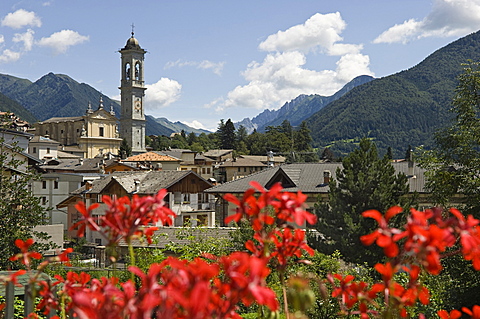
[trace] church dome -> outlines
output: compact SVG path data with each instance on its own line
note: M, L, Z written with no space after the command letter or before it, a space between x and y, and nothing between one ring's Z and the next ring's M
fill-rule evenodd
M129 49L141 49L141 48L137 39L134 36L132 31L132 36L128 39L124 48L124 49L128 50Z

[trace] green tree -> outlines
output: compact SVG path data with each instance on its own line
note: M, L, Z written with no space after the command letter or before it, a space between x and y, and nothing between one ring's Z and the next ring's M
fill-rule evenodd
M198 143L200 142L195 142L190 145L190 150L198 153L203 152L205 151L202 145L202 144Z
M168 137L161 135L163 136L160 136L156 139L157 143L156 145L158 147L153 149L155 150L165 150L171 147L171 139Z
M197 136L194 132L190 132L187 136L186 141L187 139L188 144L191 145L196 142L197 142Z
M332 162L335 160L335 156L334 154L329 147L325 147L321 155L321 159L325 161Z
M235 150L236 150L238 154L246 155L249 154L249 150L247 146L247 143L248 133L246 129L243 125L240 125L237 130L236 133L236 137Z
M316 210L318 221L316 228L324 238L316 241L314 245L320 252L331 253L338 250L347 261L357 263L367 262L370 266L382 260L383 254L382 250L372 246L364 247L360 241L360 236L367 234L377 227L376 223L370 218L362 218L361 213L369 209L374 209L384 212L393 205L406 206L406 198L401 198L409 192L407 177L402 173L396 175L395 170L387 157L379 159L375 144L367 139L362 139L358 148L343 159L343 169L337 169L336 180L332 179L329 185L329 197L328 202L321 202L316 205Z
M389 147L388 146L387 151L385 155L389 160L392 160L393 158L393 152L391 147Z
M124 159L132 155L132 151L130 146L125 138L123 138L121 143L120 146L119 153L118 155L123 159Z
M171 140L170 144L171 148L178 149L188 149L188 143L184 135L184 134L179 133L181 134L175 134ZM184 132L183 129L182 132Z
M431 192L433 200L436 204L447 206L454 195L462 193L465 198L465 206L463 213L473 213L478 219L480 204L480 181L478 177L480 173L480 127L479 123L480 109L480 64L471 62L464 66L464 71L459 77L459 82L451 111L456 114L453 123L449 127L435 133L436 148L422 153L418 160L421 166L427 170L426 175L428 179L426 185L427 190Z
M16 239L20 239L25 240L29 238L34 238L46 241L48 238L47 234L36 231L33 228L38 225L43 225L47 223L48 217L46 212L40 204L40 199L34 196L31 192L31 185L38 177L34 171L27 165L26 161L20 160L15 156L23 151L14 144L7 144L6 135L6 130L2 128L0 134L0 218L1 222L0 227L0 270L15 269L19 264L10 261L8 258L19 252L14 243ZM36 249L41 250L49 248L49 244L41 245L37 243ZM2 123L5 123L6 118L2 118Z
M268 151L265 144L265 135L260 133L255 130L247 137L247 144L249 148L250 152L248 152L252 155L266 155L267 151Z
M275 153L281 153L287 155L291 154L293 151L293 142L291 136L287 136L283 131L284 128L281 126L267 126L265 134L265 145L268 151L272 151Z
M197 140L202 146L204 150L208 150L216 148L216 146L218 143L217 138L217 134L215 133L211 133L207 135L207 134L202 132L197 138Z
M228 119L225 123L223 119L221 119L221 120L218 127L217 133L219 137L220 147L222 149L234 149L235 147L236 136L235 131L235 127L231 119Z
M299 129L294 133L294 148L298 155L297 158L297 162L318 162L318 155L314 152L312 145L313 140L311 136L311 132L307 125L307 124L304 120L300 125Z

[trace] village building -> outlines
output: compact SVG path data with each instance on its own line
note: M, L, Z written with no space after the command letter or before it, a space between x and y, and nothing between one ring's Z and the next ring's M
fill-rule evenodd
M112 107L109 112L104 109L102 97L100 99L98 108L94 111L89 103L85 115L74 117L55 117L39 122L35 124L35 135L46 137L53 140L58 141L63 148L63 150L85 158L92 158L100 154L111 152L117 154L122 140L119 136L117 121Z
M83 201L88 206L96 202L101 204L97 211L100 216L107 207L102 201L102 196L109 196L116 195L117 197L139 195L139 196L154 195L161 189L167 189L165 200L166 206L175 212L176 217L173 221L173 226L203 226L214 227L215 221L214 196L203 192L213 185L193 171L134 171L130 172L115 172L101 179L88 183L71 193L69 197L57 205L57 209L63 209L67 211L69 229L80 217L74 206L79 201ZM87 232L86 237L87 241L101 245L105 244L98 234ZM68 233L71 238L76 238L76 230L72 230Z
M213 177L213 166L214 160L200 153L196 152L186 149L168 149L170 150L161 151L161 153L177 158L181 159L180 166L179 170L191 170L195 172L207 180Z
M224 223L225 218L235 211L235 207L230 203L224 200L223 196L228 193L232 194L236 196L241 196L247 189L252 188L249 182L256 181L266 189L271 188L275 183L280 183L285 191L292 192L296 192L300 191L308 196L306 202L309 211L314 211L314 206L319 200L328 201L329 184L331 180L336 178L336 172L338 168L342 168L342 163L296 163L282 165L259 171L253 174L218 185L208 189L204 192L211 194L215 194L217 201L216 210L217 222L219 226L229 226ZM433 205L425 188L425 170L414 163L409 161L392 163L396 173L403 173L407 176L410 194L418 196L418 205L420 209L431 208Z
M150 152L143 153L131 156L124 160L121 161L124 163L133 166L148 170L180 170L180 165L181 159L164 154L161 152L152 151Z

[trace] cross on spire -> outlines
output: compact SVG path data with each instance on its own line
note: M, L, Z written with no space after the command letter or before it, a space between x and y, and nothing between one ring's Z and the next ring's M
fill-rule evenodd
M132 27L132 31L131 34L133 38L134 36L134 28L135 26L133 22L131 26Z

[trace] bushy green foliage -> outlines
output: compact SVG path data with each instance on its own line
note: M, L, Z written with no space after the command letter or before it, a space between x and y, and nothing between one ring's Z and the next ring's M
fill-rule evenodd
M230 240L221 236L216 236L214 230L203 227L191 227L187 225L176 232L176 237L183 242L181 243L171 243L166 246L166 250L171 252L179 256L183 259L192 260L197 257L201 256L206 253L218 256L225 255L232 251L232 246Z

